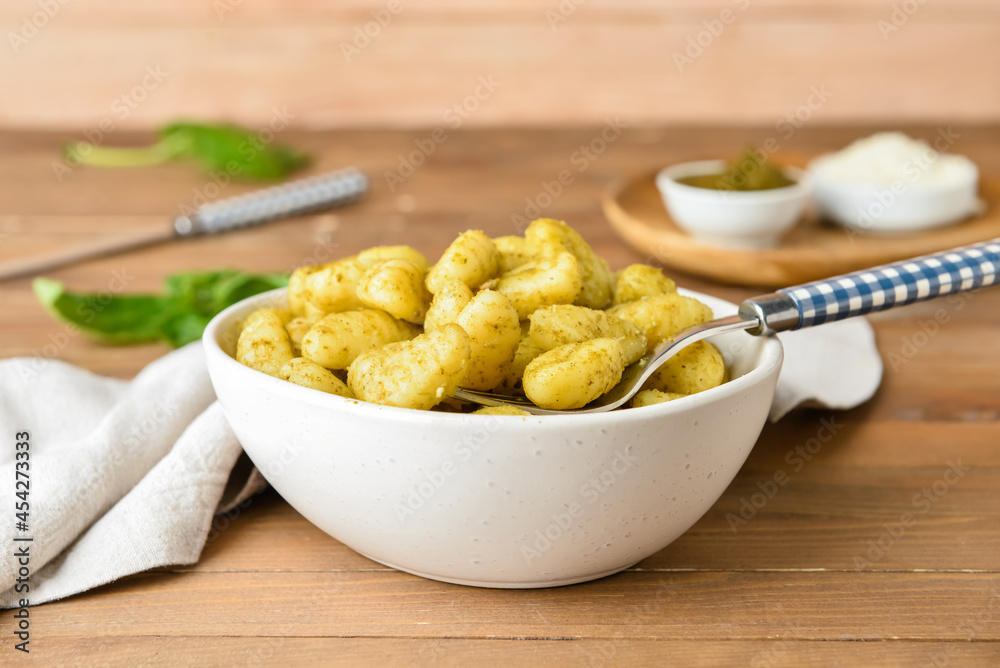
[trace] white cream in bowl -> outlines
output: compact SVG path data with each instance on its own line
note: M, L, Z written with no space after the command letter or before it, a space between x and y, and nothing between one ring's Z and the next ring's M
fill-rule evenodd
M925 229L960 222L978 210L978 168L967 157L942 152L951 145L945 134L939 135L932 145L896 132L877 134L857 141L840 151L819 157L810 163L809 172L813 179L816 204L821 215L855 231L899 232Z

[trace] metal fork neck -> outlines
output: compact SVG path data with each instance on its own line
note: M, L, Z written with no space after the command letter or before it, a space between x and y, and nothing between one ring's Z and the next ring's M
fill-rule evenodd
M755 327L747 328L747 332L754 335L770 335L783 331L798 329L800 322L800 312L797 305L792 298L785 294L777 292L746 299L739 307L739 315L745 319L756 318L760 324Z

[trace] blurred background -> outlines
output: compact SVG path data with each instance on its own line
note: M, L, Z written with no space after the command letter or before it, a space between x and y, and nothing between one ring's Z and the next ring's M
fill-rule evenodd
M470 126L600 124L615 114L632 124L696 123L772 126L788 118L825 124L885 122L986 123L1000 119L1000 4L994 0L426 0L171 0L3 0L0 10L5 46L0 62L0 127L83 131L110 119L115 128L149 128L178 117L222 118L252 126L265 125L278 108L297 126L318 129L358 126L428 127L462 121Z
M917 138L957 137L951 150L975 160L985 181L1000 171L1000 1L984 0L351 0L2 0L0 12L0 263L129 236L157 234L204 202L243 194L275 182L355 166L371 179L367 200L351 207L190 241L161 244L45 272L73 290L110 293L155 292L173 272L227 267L252 272L279 272L352 254L379 243L410 243L433 259L462 231L474 227L494 236L520 233L529 219L541 215L564 219L578 228L615 270L637 261L662 261L682 285L737 301L751 294L748 282L790 285L798 276L765 279L751 255L740 276L716 274L734 266L733 255L672 262L690 254L691 247L620 238L607 212L606 201L626 181L684 160L733 157L747 145L773 146L794 165L880 130L901 130ZM311 159L306 168L269 181L248 181L186 161L126 170L80 165L66 152L68 141L102 149L152 145L163 125L183 120L240 124L262 145L291 147ZM104 373L127 377L164 351L159 345L110 351L64 334L22 279L0 284L0 327L7 338L2 354L56 356ZM884 238L871 234L857 244L830 227L822 239L806 239L773 264L816 268L827 259L847 258L860 267L887 261ZM894 260L969 242L950 237L912 247L906 238L893 246ZM663 216L663 207L648 177L644 211ZM844 268L822 265L829 276Z

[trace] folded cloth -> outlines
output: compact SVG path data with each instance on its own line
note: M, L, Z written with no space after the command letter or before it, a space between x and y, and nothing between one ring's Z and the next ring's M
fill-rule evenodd
M18 358L0 361L0 420L7 440L27 431L29 488L26 530L8 512L0 523L3 556L0 580L0 608L18 607L22 598L34 605L65 597L151 568L196 563L204 546L215 514L238 503L262 487L262 478L254 472L240 480L228 480L242 450L215 399L200 343L192 343L150 364L131 382L104 378L62 362L40 358ZM803 401L835 408L849 408L871 397L881 376L881 364L870 325L861 318L785 335L786 357L771 416L774 421ZM4 489L13 489L18 462L13 442L0 449L0 475ZM15 552L26 547L30 554L30 578L20 583ZM241 491L220 507L219 503L228 482Z
M873 396L880 384L883 371L882 361L876 346L874 333L867 319L859 317L827 324L821 327L778 333L784 349L784 361L769 416L770 422L775 422L797 406L836 409L849 409L861 404Z
M190 344L150 364L131 383L100 377L62 362L38 358L0 361L0 421L9 440L18 432L29 432L27 531L19 531L14 516L0 523L3 559L0 571L0 608L16 607L22 598L36 604L74 594L150 568L197 562L231 470L242 450L214 397L200 343ZM15 449L12 443L0 454L0 475L12 488L15 477ZM19 565L13 554L26 548L30 551L28 589L16 587Z

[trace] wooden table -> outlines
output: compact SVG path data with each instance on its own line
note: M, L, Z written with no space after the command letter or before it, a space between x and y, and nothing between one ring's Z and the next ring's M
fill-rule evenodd
M916 305L872 318L887 369L876 398L851 412L800 411L767 428L735 481L707 515L675 543L626 572L596 582L552 590L506 591L466 588L426 580L373 564L311 526L273 492L264 493L231 517L220 519L198 565L136 575L100 589L32 609L31 656L39 665L142 664L263 665L274 663L512 665L547 662L591 666L672 664L688 666L997 665L1000 653L1000 289L960 302ZM599 198L617 179L677 160L726 154L775 134L769 129L628 129L589 161L574 153L600 134L600 127L566 130L452 130L414 174L390 191L384 176L431 131L365 130L281 136L316 155L315 172L355 164L372 176L373 194L362 204L330 214L272 224L222 237L161 246L50 273L75 289L103 290L117 280L132 290L154 290L169 271L226 266L273 272L381 243L406 241L433 257L461 230L480 227L492 235L514 233L510 215L523 212L565 168L574 178L543 212L569 220L617 268L643 258L617 240L600 213ZM57 179L53 169L62 135L0 133L0 258L159 224L206 187L205 177L185 165L123 172L80 168ZM166 350L159 345L110 349L70 336L35 303L27 279L0 285L0 356L47 355L105 374L128 378ZM966 127L954 149L975 159L986 174L1000 174L1000 127ZM809 154L840 146L873 128L804 129L783 143L786 149ZM781 470L790 480L741 527L726 520ZM678 283L736 301L752 293L679 275ZM0 615L0 664L25 658L13 650L11 614ZM832 420L836 434L816 451L802 450ZM924 333L936 310L945 307L950 318L934 334ZM220 189L225 196L250 189L236 184ZM144 137L121 135L115 142L140 142ZM916 134L932 136L935 128L910 128Z

